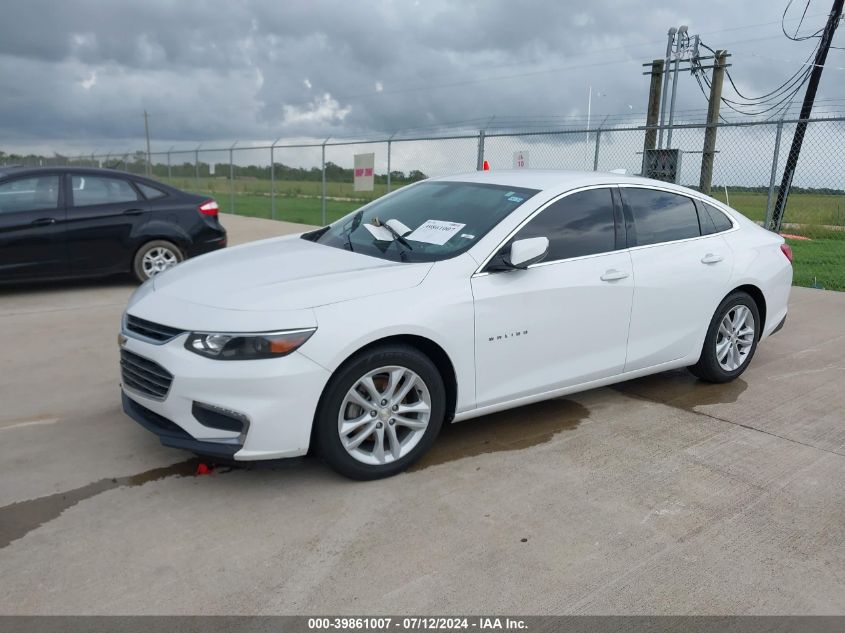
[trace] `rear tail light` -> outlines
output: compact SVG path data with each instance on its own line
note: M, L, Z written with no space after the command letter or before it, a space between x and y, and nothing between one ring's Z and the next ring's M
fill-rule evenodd
M211 199L205 202L198 207L198 210L201 214L214 217L218 216L219 208L218 204L215 200Z
M780 249L784 255L789 261L791 263L793 263L793 253L791 247L785 243L780 244Z

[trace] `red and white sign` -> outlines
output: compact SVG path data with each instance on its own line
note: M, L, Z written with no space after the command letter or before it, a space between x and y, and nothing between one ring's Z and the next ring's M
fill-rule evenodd
M374 191L374 153L368 153L366 154L358 154L354 155L354 191Z
M513 153L513 168L518 169L529 168L529 151L518 151Z

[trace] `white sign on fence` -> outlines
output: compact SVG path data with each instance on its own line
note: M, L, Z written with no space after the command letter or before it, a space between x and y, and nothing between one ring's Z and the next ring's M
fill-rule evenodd
M374 153L369 153L365 154L358 154L354 155L354 191L373 191L374 187Z
M516 169L529 168L529 151L516 151L513 155L513 168Z

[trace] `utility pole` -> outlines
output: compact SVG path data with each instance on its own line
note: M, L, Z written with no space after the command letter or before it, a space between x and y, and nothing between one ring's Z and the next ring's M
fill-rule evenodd
M662 100L660 108L660 127L658 135L658 140L657 144L658 148L662 147L666 106L666 101L668 93L669 67L671 59L672 48L677 31L677 27L671 27L668 32L668 39L665 57L663 79L662 96Z
M663 59L657 59L652 61L651 70L651 78L649 92L645 138L644 145L644 150L655 149L657 137L657 131L656 127L659 121L661 90L661 83L664 71L665 63Z
M713 169L722 90L726 65L727 51L723 50L716 50L708 108L707 123L704 139L699 188L704 193L709 195L711 190Z
M145 126L146 146L146 174L149 178L151 175L151 165L150 161L151 157L150 146L150 138L148 120L148 114L146 110L144 110L144 122Z
M790 150L788 155L773 214L770 229L776 232L780 230L789 193L805 135L807 125L806 121L810 115L828 52L836 29L842 14L844 0L834 0L828 20L821 37L810 77Z
M671 149L672 131L678 79L682 47L686 42L688 27L683 24L678 30L676 38L676 48L674 64L674 73L672 87L672 91L669 114L666 148Z

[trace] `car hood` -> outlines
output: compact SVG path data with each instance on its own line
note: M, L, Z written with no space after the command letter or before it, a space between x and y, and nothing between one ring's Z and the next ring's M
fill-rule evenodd
M156 294L174 297L186 302L228 310L297 310L405 289L420 284L431 267L431 263L398 263L322 245L294 236L286 236L230 248L189 260L160 276L155 277L153 283Z

